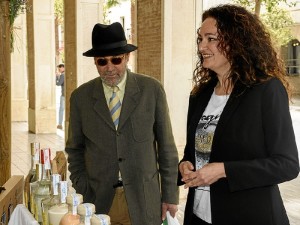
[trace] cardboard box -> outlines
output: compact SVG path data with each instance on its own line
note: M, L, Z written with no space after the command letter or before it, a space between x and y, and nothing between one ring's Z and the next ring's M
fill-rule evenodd
M56 154L55 158L52 161L52 174L59 174L61 175L61 179L62 181L66 181L67 179L67 160L65 155L63 151L57 151Z
M19 204L23 204L23 194L24 176L18 175L14 176L12 176L3 186L6 190L1 192L0 197L0 223L6 225L7 225L14 208Z

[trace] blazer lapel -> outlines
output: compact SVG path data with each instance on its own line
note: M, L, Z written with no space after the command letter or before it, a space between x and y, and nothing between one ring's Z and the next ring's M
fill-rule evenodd
M222 135L226 126L226 125L234 112L237 108L241 101L241 100L246 93L249 89L248 87L242 84L238 83L237 83L234 88L228 100L227 104L226 104L222 113L215 131L213 144L212 149L213 151L215 143L218 142L219 139Z
M140 97L141 97L140 93L141 93L135 76L134 74L128 71L127 78L125 90L125 93L123 101L122 106L118 130L122 128L127 120L135 109L139 102Z
M101 78L97 79L96 80L96 81L93 92L93 98L97 99L96 100L94 107L94 109L101 118L113 129L115 129L115 127L111 118L111 116L107 105L106 100L104 93L102 82Z

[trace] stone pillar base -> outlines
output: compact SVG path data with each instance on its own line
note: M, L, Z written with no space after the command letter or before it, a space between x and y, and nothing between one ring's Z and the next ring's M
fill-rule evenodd
M56 133L56 110L54 109L41 109L37 111L34 109L29 108L28 112L28 116L29 120L28 121L29 131L35 133L35 134L48 133Z
M12 100L12 113L11 117L13 122L19 122L28 121L28 100Z

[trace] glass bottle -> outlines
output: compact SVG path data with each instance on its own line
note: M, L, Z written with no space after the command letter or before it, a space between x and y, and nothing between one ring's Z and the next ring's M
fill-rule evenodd
M68 211L68 206L66 203L66 199L68 192L68 181L60 181L59 185L59 189L60 203L56 205L50 206L52 207L48 210L49 220L49 224L52 225L59 225L60 222L62 218Z
M29 209L31 213L35 216L36 212L35 211L36 208L34 198L34 194L38 187L38 184L42 177L42 165L43 164L40 163L36 164L36 172L35 177L36 175L36 181L31 183L30 184L30 209Z
M36 182L35 181L37 180L36 171L36 164L39 163L39 155L40 145L38 142L34 142L30 144L31 154L31 169L30 169L28 174L25 179L24 186L24 202L26 207L30 210L31 206L30 205L30 194L31 196L30 183Z
M80 216L80 225L91 225L91 217L94 215L95 211L95 205L91 203L83 203L78 206L78 213Z
M68 213L65 214L62 218L59 224L60 225L79 225L80 223L80 217L77 213L77 206L83 202L83 196L80 194L76 194L75 192L71 192L68 195L66 200L68 205Z
M59 174L55 174L51 175L51 193L49 197L45 198L41 201L42 211L42 224L45 225L49 225L49 217L48 212L51 207L60 203L59 186L59 184L61 177Z
M108 215L104 214L94 214L91 218L91 225L111 225L110 221L110 217Z
M41 203L42 199L49 197L50 193L51 180L50 179L51 170L50 157L50 149L48 148L43 148L45 149L41 149L40 156L42 167L42 179L38 182L38 186L35 192L34 192L35 212L35 216L36 220L40 223L42 222L42 210Z

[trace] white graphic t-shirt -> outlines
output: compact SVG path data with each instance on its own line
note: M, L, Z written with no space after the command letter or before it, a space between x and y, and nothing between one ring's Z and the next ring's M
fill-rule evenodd
M201 168L208 163L210 156L212 143L215 130L220 117L230 95L216 95L214 92L202 116L199 121L196 131L195 138L195 148L196 170ZM195 193L193 211L195 215L208 223L211 223L211 215L210 192L210 186L200 186L196 188Z

